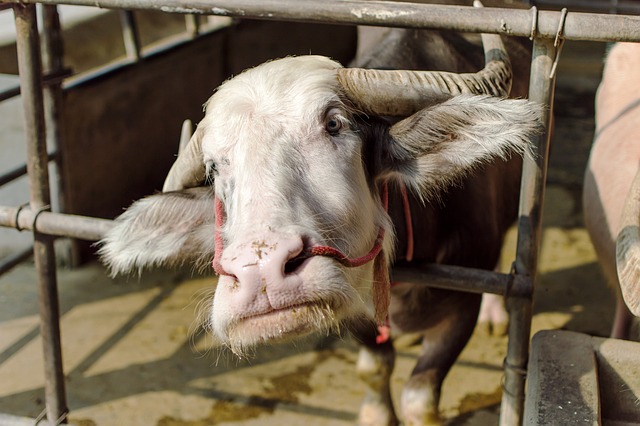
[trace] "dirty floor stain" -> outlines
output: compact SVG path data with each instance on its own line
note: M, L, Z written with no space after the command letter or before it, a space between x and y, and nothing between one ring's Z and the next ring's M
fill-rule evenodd
M205 418L191 421L176 419L172 417L164 417L158 421L157 426L210 426L225 422L236 422L240 423L247 420L256 418L264 414L269 414L273 413L274 407L269 407L241 404L231 401L217 401L212 407L209 416Z

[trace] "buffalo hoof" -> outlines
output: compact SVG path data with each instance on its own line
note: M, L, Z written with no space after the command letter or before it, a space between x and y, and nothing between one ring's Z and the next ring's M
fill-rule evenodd
M509 321L508 313L505 308L502 296L485 293L483 296L478 319L477 330L481 335L486 336L490 335L497 336L503 336L507 334Z

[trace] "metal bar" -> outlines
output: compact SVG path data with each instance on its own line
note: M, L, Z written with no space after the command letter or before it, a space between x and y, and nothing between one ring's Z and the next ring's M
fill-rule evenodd
M53 85L57 85L61 83L64 79L72 74L71 70L62 68L58 71L54 73L45 73L42 79L42 84L46 87ZM20 95L20 86L16 85L0 92L0 102Z
M560 8L564 7L583 10L607 13L634 14L640 13L640 5L636 2L623 1L589 0L537 0L529 2L539 7L553 7Z
M37 419L24 417L20 416L16 416L5 414L0 413L0 425L5 426L35 426L33 425L42 426L51 426L55 424L45 420L37 421Z
M61 28L57 7L54 5L43 6L42 13L43 30L42 33L42 47L43 69L45 75L62 75L64 71L63 62L63 48ZM58 124L58 117L62 99L62 79L57 79L44 86L46 89L44 95L45 116L48 140L47 145L54 149L58 149L59 145L60 132Z
M31 246L26 249L10 255L0 260L0 276L7 272L33 255L33 247ZM0 425L5 425L2 422L0 416Z
M125 10L120 12L120 17L122 29L123 40L127 54L127 57L136 61L138 61L142 58L141 51L141 45L137 23L134 14L131 10Z
M57 5L44 5L42 9L42 16L43 30L41 35L42 45L43 69L46 75L63 75L65 71L64 62L64 49L61 25ZM59 149L61 134L59 119L62 110L63 98L62 79L55 79L45 86L44 101L47 141L49 149ZM62 165L63 152L57 151L61 154L55 157L56 166L53 170L54 174L53 178L57 183L57 191L54 195L61 211L65 211L67 203L64 181L64 173L65 169ZM79 265L78 246L75 241L70 244L57 248L65 250L63 257L70 260L70 265L75 266Z
M514 297L530 298L532 286L528 277L520 275L503 274L492 271L449 265L430 264L425 266L397 267L392 268L392 282L409 282L418 284L422 283L432 287L476 293L490 293Z
M190 14L185 17L185 24L187 33L192 37L195 37L199 35L201 26L200 21L200 16L191 14Z
M23 106L27 147L27 165L29 180L31 210L40 211L48 208L50 201L44 110L43 90L41 85L42 67L35 5L15 4L14 10L16 29L16 39ZM45 395L47 419L52 422L65 421L67 409L60 340L59 309L55 264L55 256L52 237L34 231L34 261L38 279L38 286L40 321L40 328L43 345L45 380Z
M156 0L21 0L22 3L62 4L83 5L106 8L134 10L156 10L173 13L217 15L268 20L332 23L396 27L444 29L467 32L492 33L531 37L533 22L537 22L537 37L555 38L560 17L560 12L527 10L499 8L478 8L459 6L377 1L358 1L354 0L336 1L294 0L272 0L267 2L262 0L164 0L160 2ZM571 12L566 18L564 35L566 39L601 41L640 41L640 16L594 14ZM10 0L0 0L0 4L10 2Z
M418 267L394 267L393 272L394 281L425 283L433 287L480 293L484 292L519 297L530 297L531 286L528 277L497 273L492 271L448 265L434 265ZM92 241L100 240L114 225L112 220L49 212L43 212L37 215L37 224L33 223L36 213L29 209L22 209L15 207L0 206L0 226L11 227L24 230L28 230L36 227L39 232L57 236L65 236Z
M102 219L76 215L47 212L39 212L26 208L0 206L0 226L14 228L20 230L36 230L40 233L55 236L61 236L75 238L92 241L100 240L104 235L113 225L113 221L106 219Z
M552 114L555 79L550 75L558 49L553 40L534 39L529 95L529 99L546 107L546 113L543 118L545 133L534 136L532 141L535 148L535 158L526 155L523 168L519 214L517 252L514 267L516 276L530 277L530 283L535 286L542 225L542 213L548 162L550 135L549 126ZM500 420L500 426L520 425L523 418L524 389L529 349L529 338L531 330L532 302L531 298L514 298L507 300L507 306L510 316L508 335L508 348L505 363L505 377Z
M89 71L73 78L65 82L64 89L72 89L102 78L110 74L136 65L136 60L131 58L123 58L123 59ZM179 35L172 37L167 41L155 44L153 47L148 47L143 53L143 58L151 58L155 56L166 52L173 49L177 49L193 41L195 37L185 33L184 37ZM200 32L199 36L209 34L217 30L210 30L205 28L205 30Z
M389 4L377 2L341 2L329 7L324 3L319 7L308 2L279 0L265 5L247 1L228 2L222 1L211 2L174 0L165 1L163 5L147 0L105 0L89 3L98 6L165 10L169 12L212 14L270 19L321 22L331 21L340 23L414 27L446 28L462 31L489 32L528 36L531 30L532 12L495 9L478 10L469 8L446 6ZM538 158L525 163L523 175L520 228L516 269L511 288L523 297L509 298L511 321L505 375L505 388L501 412L501 425L521 424L524 381L531 323L531 303L530 296L535 278L540 235L540 218L546 173L549 132L538 139ZM564 38L608 41L625 40L640 41L640 21L634 17L616 17L571 13L566 18ZM540 71L548 75L556 50L550 40L536 39L534 46L534 64L532 68L531 99L552 106L553 81L545 77L539 78ZM32 196L32 211L15 212L17 225L23 222L27 230L29 223L40 231L36 233L36 241L43 237L40 233L49 232L53 235L70 235L75 224L60 226L60 231L45 231L47 218L61 216L49 212L33 213L45 206L44 197ZM538 36L555 37L560 17L557 12L540 11L538 15ZM485 291L485 287L495 293L507 283L503 275L499 275L470 290L478 292ZM436 271L449 289L458 278L447 276L442 278L440 271ZM27 105L24 116L37 117L38 112L30 111ZM84 0L72 0L63 2L70 4L90 4ZM57 4L56 0L42 0L43 4ZM49 412L50 403L47 397L48 418L56 418ZM32 81L22 86L35 88L36 84ZM46 264L39 268L36 260L38 271L47 271ZM356 5L355 9L347 10L344 5ZM37 181L41 188L49 186L42 181ZM17 5L15 10L32 8ZM43 162L33 162L32 169ZM45 246L43 252L54 253ZM37 0L26 0L25 3L35 3ZM16 26L20 19L16 11ZM241 8L246 4L250 6L245 10ZM505 14L501 19L496 13ZM396 5L405 9L395 9Z
M426 283L433 287L480 293L484 292L519 297L530 297L531 284L528 277L497 273L492 271L448 265L437 265L433 264L416 268L398 267L393 268L393 280L405 282ZM107 231L113 227L113 221L104 219L58 213L42 212L37 217L37 222L34 226L33 220L36 214L29 209L0 206L0 226L11 227L26 230L36 228L41 232L57 236L65 236L93 241L102 239Z
M26 164L22 164L7 172L3 173L0 177L0 187L11 182L27 174L27 169Z
M9 183L27 174L27 167L25 163L21 165L17 166L13 169L0 175L0 187ZM55 161L58 157L58 152L53 152L48 154L48 161Z
M20 93L20 89L18 84L17 86L11 87L0 92L0 102L10 99L19 95Z

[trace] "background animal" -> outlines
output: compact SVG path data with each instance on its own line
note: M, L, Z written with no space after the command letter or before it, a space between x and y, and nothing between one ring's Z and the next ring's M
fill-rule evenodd
M626 203L635 202L637 206L638 185L632 193L632 184L637 178L640 162L640 45L635 43L617 43L611 49L607 57L602 79L596 97L596 132L585 176L583 199L585 222L605 276L617 295L616 312L611 337L637 340L640 336L637 330L631 330L634 316L629 307L634 309L636 315L640 315L637 285L632 282L627 283L627 305L623 299L616 267L616 240L624 228L622 214ZM623 254L628 268L624 275L631 281L634 268L637 283L637 260L629 259ZM635 232L631 227L626 230L637 235L637 226ZM635 224L639 220L636 211ZM628 247L633 242L625 241Z
M210 322L213 333L239 355L254 344L301 336L313 331L347 327L363 345L357 369L370 388L360 412L361 424L398 424L390 395L389 380L394 358L393 344L382 335L387 319L394 329L423 334L423 351L402 395L401 408L405 424L437 424L440 388L446 374L471 335L478 315L481 296L402 283L393 287L390 303L386 271L392 262L443 263L494 269L505 231L515 217L519 184L520 155L527 150L527 139L538 127L539 109L526 101L446 93L444 87L463 92L507 95L511 77L509 62L495 35L487 46L488 65L480 74L467 76L345 69L327 58L312 56L276 60L247 71L223 84L207 103L205 117L167 178L165 192L136 202L119 219L103 242L102 255L115 274L149 266L178 264L188 261L212 262L219 276ZM392 29L359 64L382 69L448 69L465 73L479 68L474 44L453 33ZM412 223L414 247L411 253L408 225Z

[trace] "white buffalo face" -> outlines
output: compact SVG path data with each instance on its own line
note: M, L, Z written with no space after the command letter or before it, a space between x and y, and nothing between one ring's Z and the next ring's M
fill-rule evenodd
M207 104L201 141L202 160L214 182L215 192L225 209L225 220L220 232L225 244L219 261L227 275L220 276L213 307L212 324L217 335L236 346L333 327L346 317L364 314L370 305L370 289L360 283L372 282L372 263L358 268L347 268L327 257L313 256L302 260L301 256L310 246L331 246L352 257L364 255L373 245L380 227L388 222L364 166L362 141L350 107L340 95L336 74L338 64L324 57L310 57L305 60L290 58L267 63L244 73L224 84Z
M439 103L434 102L433 89L422 90L424 77L417 77L421 87L405 88L406 74L392 75L392 84L382 87L383 99L369 96L377 91L369 80L380 76L360 69L353 78L340 65L324 57L304 56L272 61L251 69L224 83L207 103L205 116L184 152L179 156L165 183L164 193L135 202L116 222L115 228L104 238L101 254L114 273L155 265L173 265L197 259L213 260L220 275L210 321L216 335L238 353L257 342L290 337L339 327L343 321L362 317L380 320L387 307L376 298L379 269L391 255L394 242L392 226L379 198L380 182L391 179L400 180L425 198L459 179L481 162L527 151L528 137L539 129L539 108L526 101L483 96L438 94ZM351 258L364 256L371 251L381 229L385 230L382 252L370 262L349 268L330 256L309 256L316 247L331 247ZM375 115L395 114L402 119L393 126ZM485 86L474 74L470 92ZM364 80L369 87L364 95L356 93ZM400 86L397 97L389 96L389 87ZM459 74L449 86L460 85L463 78ZM214 192L204 187L206 180L213 181ZM411 101L402 103L406 91ZM438 82L450 77L438 74Z

